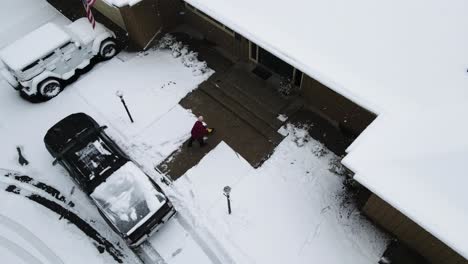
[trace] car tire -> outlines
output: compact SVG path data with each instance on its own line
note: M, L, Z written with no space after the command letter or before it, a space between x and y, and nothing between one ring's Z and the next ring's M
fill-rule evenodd
M106 39L101 43L99 51L99 56L101 59L102 60L108 60L115 56L116 55L118 51L116 42L112 39Z
M51 99L57 96L63 89L63 85L59 79L55 78L46 78L46 79L42 81L38 84L37 89L38 93L44 101L50 100Z

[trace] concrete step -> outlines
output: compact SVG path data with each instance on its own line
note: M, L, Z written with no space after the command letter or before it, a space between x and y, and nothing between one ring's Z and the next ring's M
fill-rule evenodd
M281 114L283 114L287 116L287 117L291 117L292 116L299 111L305 106L305 102L303 98L301 96L297 96L299 97L294 98L291 103L290 103L281 110Z
M275 130L279 129L283 123L277 119L278 114L270 110L260 103L250 95L239 89L238 89L236 85L233 85L227 82L219 82L213 82L214 86L222 91L222 92L233 100L237 102L247 110L252 113L258 118L262 120L272 128Z
M267 139L271 142L277 142L281 141L282 137L279 133L266 122L258 117L238 102L233 99L228 95L218 88L211 82L206 82L198 88L207 95L219 103L234 114L240 118L249 125L256 130Z
M261 79L251 72L241 66L236 65L228 72L223 80L235 86L261 105L262 105L267 109L274 113L277 113L289 103L288 99L284 98L277 92L275 87L271 84Z

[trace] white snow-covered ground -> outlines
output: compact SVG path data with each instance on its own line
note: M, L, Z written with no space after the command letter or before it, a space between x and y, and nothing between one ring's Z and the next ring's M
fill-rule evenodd
M0 79L0 144L2 148L0 155L0 166L1 208L0 217L11 219L10 224L0 221L0 247L2 254L2 260L11 263L63 263L107 263L115 261L109 254L99 252L93 240L88 237L80 230L52 211L31 201L23 196L39 195L56 202L61 203L48 194L30 184L20 182L3 176L9 170L17 171L55 188L69 201L73 202L74 207L62 205L83 219L109 241L121 249L124 263L135 263L139 261L118 236L105 223L88 197L79 190L64 169L59 166L51 166L52 158L45 148L42 138L49 127L67 115L76 112L84 112L89 114L99 122L110 126L110 133L115 134L116 138L142 146L142 142L154 142L138 138L140 134L150 138L156 133L156 144L162 147L151 151L149 146L147 150L154 158L155 164L176 149L188 136L188 132L195 117L178 106L177 102L202 81L208 77L210 73L202 74L184 66L183 60L189 57L173 58L171 51L153 51L147 53L121 54L111 61L97 65L73 84L67 87L63 93L54 100L41 104L32 104L23 100L4 80ZM50 21L66 23L66 19L44 1L34 1L30 3L22 0L9 8L19 10L24 5L36 5L25 25L20 23L17 29L2 27L2 45L10 43L23 34ZM122 91L136 122L132 125L128 119L119 99L115 94L116 89ZM16 146L21 146L24 155L30 164L24 167L18 164ZM20 188L21 196L4 191L10 184ZM11 221L29 232L26 236L19 234L11 224ZM159 128L174 126L172 131ZM39 245L46 245L49 250L45 250ZM181 124L171 125L177 119ZM0 21L9 19L5 15ZM13 22L5 25L16 26ZM30 233L35 235L34 240Z
M14 40L19 38L33 30L48 22L52 22L63 25L69 23L69 20L63 16L45 0L16 0L14 1L2 1L2 6L0 9L0 20L2 24L0 26L0 49L13 41Z
M203 65L193 60L193 55L182 49L182 57L173 58L174 52L166 50L152 50L142 53L122 53L116 58L96 66L51 101L39 104L25 102L4 80L0 80L0 167L0 252L9 263L111 263L116 260L105 251L100 254L95 242L67 220L23 196L39 195L64 206L96 230L122 252L121 260L126 263L139 263L138 259L110 229L86 195L80 191L63 168L52 165L52 158L45 148L43 138L48 128L67 115L77 112L86 112L101 124L109 126L108 133L135 161L148 174L156 179L162 176L154 170L155 166L180 147L187 138L196 116L178 105L178 101L208 77L212 71L199 71ZM282 132L289 134L266 163L256 170L224 143L220 144L195 167L171 186L161 185L180 213L149 239L149 243L168 264L191 262L199 263L344 263L375 263L382 253L387 239L349 208L341 208L342 178L328 171L330 161L335 159L334 155L317 156L321 149L320 145L306 136L303 130L287 127ZM65 199L66 203L31 184L3 176L7 170L17 171L56 188ZM233 187L232 197L233 215L226 215L226 200L221 191L226 184ZM131 124L115 91L122 91L135 121ZM29 165L19 166L16 146L20 146ZM4 191L10 185L16 185L21 195ZM51 19L40 18L30 25L31 29ZM10 29L11 35L3 38L13 41L17 36L16 31Z
M320 156L321 144L307 137L306 131L288 126L285 130L290 133L280 145L270 159L256 171L241 157L226 144L222 142L195 167L175 183L175 187L180 193L187 206L197 213L196 220L201 225L205 225L221 242L236 263L376 263L385 249L386 241L380 232L362 218L354 208L342 207L343 178L329 171L336 157L330 153ZM227 202L222 190L224 186L232 187L231 197L233 214L227 215Z
M32 104L24 101L3 79L0 83L1 110L0 115L0 144L4 150L0 154L0 168L19 171L36 179L47 183L59 189L62 193L69 194L75 185L61 166L51 166L52 158L45 148L43 138L47 129L66 115L76 112L84 112L89 114L102 124L109 124L109 133L114 135L117 141L127 142L144 149L150 157L155 157L149 167L153 166L166 157L188 138L190 129L195 117L189 112L178 106L177 102L211 74L195 75L191 69L184 66L180 58L173 58L171 51L153 51L145 54L127 54L125 62L117 58L105 63L100 64L83 76L76 82L65 89L63 93L53 100L42 104ZM59 241L69 233L90 245L83 248L82 258L76 258L77 263L95 259L92 263L109 261L94 248L92 243L79 234L79 230L69 228L72 232L63 229L58 221L41 221L37 223L57 231L48 233L49 239ZM124 243L110 231L86 196L77 189L69 197L76 203L83 203L87 209L80 216L99 222L98 226L102 232L118 242ZM22 207L24 198L2 193L5 197L1 203L7 205L24 214L32 211ZM121 90L135 120L135 124L131 124L119 99L115 94L115 90ZM21 168L17 161L16 146L22 146L23 152L30 165ZM42 219L26 217L22 220L24 226L29 226L29 222ZM4 210L2 213L14 219L18 218L15 212ZM65 259L67 255L64 251L60 257Z

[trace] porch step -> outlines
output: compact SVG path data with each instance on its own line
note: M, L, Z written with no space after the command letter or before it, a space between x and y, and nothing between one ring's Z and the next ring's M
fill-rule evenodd
M219 89L227 96L238 103L247 110L263 121L268 125L275 130L277 130L282 126L282 122L276 118L278 114L270 110L260 103L251 95L247 94L242 90L240 90L237 86L227 82L213 82L214 86Z
M203 92L214 100L222 105L249 125L257 131L263 136L271 142L278 142L282 140L282 136L278 134L275 128L267 122L260 118L246 107L239 102L235 100L221 89L215 86L215 84L211 82L205 82L198 88Z
M234 86L239 90L243 92L248 95L260 105L267 109L271 112L276 113L280 113L281 109L282 109L290 103L290 100L284 98L277 92L277 88L270 83L259 78L249 70L249 66L241 64L237 65L237 63L226 75L223 81L230 84Z

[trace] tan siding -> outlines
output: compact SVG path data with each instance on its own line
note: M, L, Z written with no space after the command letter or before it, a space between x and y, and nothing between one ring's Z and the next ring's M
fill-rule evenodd
M353 136L357 136L375 119L375 115L359 106L346 98L335 92L319 82L304 74L303 78L302 89L301 88L302 94L306 101L307 105L320 112L331 120L345 132Z
M248 61L249 59L249 48L250 48L249 44L249 40L246 39L242 37L241 41L239 43L238 41L237 49L238 49L236 54L235 54L240 60L244 61Z
M95 8L101 13L123 29L126 30L125 24L122 16L119 9L113 6L111 6L107 4L101 0L97 0L93 6Z
M465 259L435 237L387 203L374 194L369 199L363 209L365 214L385 229L393 234L403 242L413 248L432 263L437 264L468 264L468 260Z
M139 3L133 6L125 6L120 8L129 36L136 45L140 48L144 48L155 36L162 28L162 23L161 18L158 14L157 8L157 4L156 0L144 0Z
M184 18L186 23L192 26L199 31L204 35L206 39L214 43L233 56L237 56L238 51L237 46L236 40L233 35L228 33L224 30L214 25L210 22L204 18L195 13L187 7L186 9L186 13Z
M182 1L170 0L157 0L159 14L161 17L163 26L165 30L165 31L169 31L179 25L181 22L180 12L183 10L183 6Z

